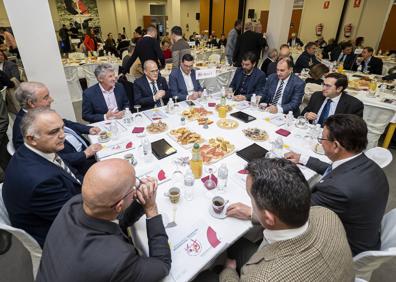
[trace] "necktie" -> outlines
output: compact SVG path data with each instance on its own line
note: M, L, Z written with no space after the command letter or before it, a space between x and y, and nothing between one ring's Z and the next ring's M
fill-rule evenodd
M82 183L76 178L76 176L74 174L58 155L56 153L55 157L55 161L57 165L58 165L67 173L80 184Z
M330 107L332 100L330 99L328 99L322 111L318 121L317 123L320 124L323 128L323 124L325 120L326 120L329 114L330 108Z
M329 165L325 171L322 177L323 178L332 172L332 165Z
M278 102L282 93L284 82L284 80L281 80L280 86L278 88L272 102L273 105L276 105Z
M73 130L67 127L64 127L64 131L66 134L70 134L74 137L81 143L82 143L83 147L87 148L88 146L86 142L85 142L83 138L82 138Z
M158 92L158 90L155 84L155 81L152 81L151 84L152 84L152 88L153 96ZM161 97L160 99L156 101L156 105L159 106L163 106L163 102Z

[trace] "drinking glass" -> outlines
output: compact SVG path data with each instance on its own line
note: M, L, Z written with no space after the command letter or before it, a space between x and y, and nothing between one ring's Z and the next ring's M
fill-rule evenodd
M135 118L134 118L137 124L141 124L139 123L141 122L143 117L142 118L142 114L139 111L139 110L141 107L141 105L134 105L134 107L136 111Z

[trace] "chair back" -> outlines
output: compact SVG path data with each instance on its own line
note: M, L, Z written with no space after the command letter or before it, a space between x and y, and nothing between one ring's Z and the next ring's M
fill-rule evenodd
M390 151L387 149L380 147L375 147L370 149L365 152L365 155L376 163L382 168L384 168L392 162L393 157Z
M83 74L87 81L87 86L88 88L94 85L98 82L94 73L95 69L98 65L99 64L86 64L82 65Z
M369 149L378 146L378 141L381 136L384 132L389 123L392 119L395 113L393 109L386 108L382 108L373 104L365 104L364 107L363 118L367 124L368 129L368 133L367 137L368 139L368 143L367 148Z
M82 99L82 90L78 74L78 68L75 66L64 66L64 69L70 97L71 97L72 102L79 101L83 100Z
M381 250L385 250L390 249L392 248L396 250L396 208L388 212L388 213L384 215L381 226Z

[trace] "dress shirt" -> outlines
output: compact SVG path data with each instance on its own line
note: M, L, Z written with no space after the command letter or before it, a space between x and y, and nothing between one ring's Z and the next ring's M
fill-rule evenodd
M335 161L331 164L333 170L337 167L344 163L345 163L361 155L363 153L359 153L351 157ZM310 156L302 154L300 157L300 159L299 163L303 164L304 166L306 165L308 161Z
M333 98L331 98L332 103L330 104L330 108L328 116L334 115L336 110L337 106L342 94L339 95ZM324 107L329 99L330 98L326 98L323 102L317 114L317 116L315 120L315 124L316 123L320 120L319 119Z
M146 78L148 82L149 86L149 87L152 93L154 103L155 102L157 102L154 97L155 93L154 95L152 85L153 80L152 82L147 76ZM158 87L157 81L154 81L154 84L158 92L160 89Z
M32 151L42 157L50 162L55 164L58 165L55 161L55 153L45 153L38 150L31 146L26 143L24 143L25 146Z
M99 82L99 85L109 111L110 110L113 111L114 109L118 109L116 98L115 99L114 87L108 91L105 90ZM104 114L104 118L106 121L106 114Z
M370 56L367 60L363 61L364 63L364 67L362 71L365 72L366 71L370 71L368 69L368 65L372 57Z
M277 105L278 113L283 113L282 102L284 92L291 75L290 75L285 79L283 80L284 82L283 87L281 93L281 95L278 100ZM282 80L280 80L279 78L278 83L275 92L274 96L275 95L277 91L280 86Z
M337 60L337 62L343 62L344 63L347 56L347 55L342 52L341 52Z
M180 68L181 73L182 73L185 84L186 84L187 92L190 93L193 91L194 91L194 87L191 75L191 70L189 74L185 74L183 70Z
M260 249L265 246L265 245L274 243L280 241L289 240L299 236L303 234L308 228L309 222L307 221L303 226L296 228L291 229L275 230L264 229L263 234L263 242L260 244L259 249Z
M0 62L0 70L3 70L4 62Z

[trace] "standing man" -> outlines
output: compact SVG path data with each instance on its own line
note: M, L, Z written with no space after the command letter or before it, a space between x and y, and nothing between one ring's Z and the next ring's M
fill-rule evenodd
M313 66L320 63L316 57L315 53L316 53L317 46L315 42L308 42L305 47L305 51L298 57L294 66L294 72L297 73L301 73L301 72L304 68L309 69Z
M173 28L172 26L170 37L171 37L172 45L171 49L172 53L173 68L175 69L179 68L180 62L182 58L185 54L191 54L190 47L189 45L183 38L182 28L179 26L174 26Z
M228 64L232 65L233 63L233 56L237 40L237 39L241 32L242 26L242 21L240 20L236 20L234 24L234 28L229 32L227 38L227 42L225 50L225 54L227 59Z
M61 29L59 31L59 36L61 40L62 48L63 53L69 53L71 50L69 35L69 31L66 26L67 25L63 24Z

